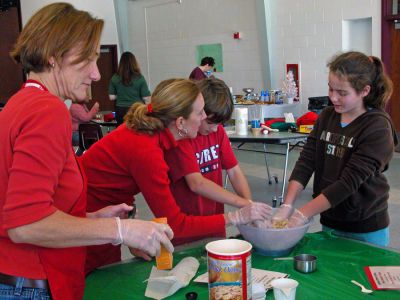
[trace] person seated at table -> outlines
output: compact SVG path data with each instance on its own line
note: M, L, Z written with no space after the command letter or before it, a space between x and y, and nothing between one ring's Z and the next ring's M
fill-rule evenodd
M392 92L392 83L385 73L383 65L379 58L365 55L359 52L347 52L334 57L328 64L329 70L329 97L334 105L323 110L310 134L291 175L284 203L273 217L273 222L289 219L288 227L299 226L307 222L311 216L321 213L321 221L324 231L332 231L338 235L383 246L389 245L389 220L388 209L389 187L387 180L383 173L387 169L397 143L396 133L391 120L384 108ZM294 210L292 205L311 177L314 172L313 199L299 209Z
M130 205L134 196L141 192L155 217L166 217L177 238L201 238L214 234L217 228L224 228L229 225L238 225L265 218L270 214L270 207L262 203L252 203L238 210L225 214L220 214L209 216L196 216L188 215L181 211L170 190L170 181L168 175L169 168L164 159L165 152L172 148L177 146L177 141L190 138L195 138L202 121L206 116L204 112L204 101L199 89L193 81L185 79L169 80L169 84L161 83L162 87L157 87L153 93L149 104L136 103L129 110L122 125L95 144L82 156L82 163L88 179L88 211L94 211L111 204L125 203ZM120 247L103 245L98 247L88 247L87 258L87 272L102 265L119 261L121 257Z
M91 100L86 98L85 103L81 103L73 102L69 110L71 115L72 125L72 142L73 146L78 146L79 144L79 124L88 122L95 117L99 110L99 104L100 103L96 102L95 103L90 110L88 108L86 104Z
M27 74L28 80L8 101L0 116L0 231L0 299L50 299L74 300L83 298L84 281L85 246L111 243L137 247L151 255L159 253L162 244L172 253L173 249L171 242L174 233L168 225L145 221L125 219L120 220L132 207L125 204L105 207L97 211L86 213L86 183L71 146L71 118L63 99L83 102L92 83L100 79L97 61L100 54L100 39L104 21L93 17L87 12L76 9L69 3L53 3L38 10L25 25L11 53L11 57L23 67Z
M200 80L208 77L206 74L211 71L215 64L215 61L213 57L205 57L203 58L202 58L200 66L197 67L193 69L189 76L189 79L196 80Z
M222 80L215 78L207 78L196 82L204 98L205 104L204 108L207 118L202 121L196 138L179 141L179 146L166 152L165 157L167 163L170 168L171 190L182 212L194 216L224 214L224 203L237 207L243 207L251 202L251 192L247 181L232 150L229 139L221 125L230 119L234 108L232 97L228 87ZM237 195L228 191L222 187L222 170L226 170L231 184ZM216 227L212 236L226 237L225 228ZM175 237L174 244L181 244L195 240L195 237L181 239Z

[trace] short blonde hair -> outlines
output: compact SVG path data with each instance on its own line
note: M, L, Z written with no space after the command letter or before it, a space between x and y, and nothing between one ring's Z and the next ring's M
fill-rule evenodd
M173 121L181 117L187 119L193 110L193 104L200 93L200 91L195 82L187 79L169 79L159 83L151 97L151 102L149 105L138 103L134 103L124 118L127 127L135 130L139 132L145 132L149 134L152 134L165 128ZM151 103L151 109L149 107Z
M33 15L23 29L10 55L16 62L21 63L26 72L33 71L39 73L49 69L49 58L54 57L59 63L64 54L77 45L81 48L78 58L72 63L76 64L88 59L96 53L104 23L103 20L92 17L88 12L75 9L71 4L65 3L53 3L42 8Z

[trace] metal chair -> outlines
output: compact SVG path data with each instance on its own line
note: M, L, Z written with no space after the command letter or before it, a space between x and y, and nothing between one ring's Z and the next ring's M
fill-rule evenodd
M77 152L76 150L76 155L79 156L89 149L92 145L103 137L103 136L100 124L86 123L81 123L83 124L79 124L79 146Z

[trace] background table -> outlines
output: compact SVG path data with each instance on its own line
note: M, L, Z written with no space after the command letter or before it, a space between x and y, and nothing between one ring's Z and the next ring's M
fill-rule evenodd
M103 119L92 119L90 122L101 125L102 126L111 127L115 127L117 126L117 122L115 120L107 122L102 118Z
M299 282L296 295L296 300L376 299L392 300L400 298L400 291L386 290L374 291L372 295L361 294L360 288L349 282L353 279L363 284L368 288L372 288L363 270L364 266L391 266L400 265L400 254L394 251L377 247L356 241L340 238L324 232L319 232L306 235L292 251L288 257L303 253L308 253L318 256L317 269L314 273L306 274L299 273L293 269L293 261L281 261L268 257L262 256L253 251L252 256L252 267L262 269L286 273L292 278ZM149 299L144 296L147 283L143 281L148 278L154 262L148 262L136 260L134 262L116 265L95 271L86 280L85 300L123 299ZM186 256L194 256L199 260L200 266L196 276L207 272L207 258L204 245L174 253L174 266ZM191 282L189 285L166 299L184 299L187 292L194 291L198 293L198 300L208 299L208 286L204 284ZM267 299L274 299L272 291L268 291Z
M104 115L103 113L101 119L93 119L89 121L92 123L94 123L106 128L107 133L110 133L111 129L111 127L117 127L118 125L116 121L117 120L113 120L108 122L104 121Z
M285 156L283 172L283 179L281 193L279 198L281 203L282 203L285 190L287 174L287 169L289 153L291 145L292 144L296 145L300 142L305 142L307 138L308 134L289 132L272 132L266 135L262 134L257 136L253 135L249 130L246 135L237 135L234 130L234 127L224 127L231 142L237 142L241 143L234 149L256 152L260 152L256 150L252 150L241 148L246 143L259 143L263 144L264 152L263 150L264 156L269 184L271 184L271 178L269 170L267 158L267 154L272 154L281 155ZM274 144L286 146L284 152L272 152L267 150L267 144Z
M301 103L294 103L292 104L263 104L245 105L235 104L235 108L245 107L248 108L248 120L259 119L263 122L267 118L280 118L284 117L284 113L292 113L295 117L299 117L301 114ZM231 119L235 119L235 114L233 114Z

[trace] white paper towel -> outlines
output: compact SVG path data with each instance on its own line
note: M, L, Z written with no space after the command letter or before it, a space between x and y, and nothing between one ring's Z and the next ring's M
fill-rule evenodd
M150 275L145 293L145 296L150 298L157 299L163 299L173 294L178 290L183 287L187 286L196 273L199 267L199 262L196 258L192 257L184 257L171 271L159 270L153 266Z
M235 130L237 135L247 135L248 127L248 108L235 108Z

